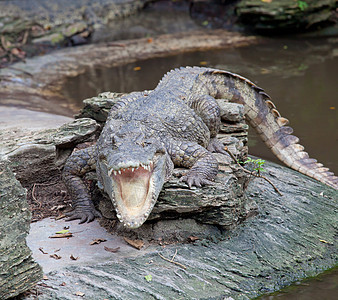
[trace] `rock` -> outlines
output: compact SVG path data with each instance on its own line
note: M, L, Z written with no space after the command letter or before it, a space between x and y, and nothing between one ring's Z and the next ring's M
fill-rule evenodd
M156 222L143 224L140 228L132 230L131 229L127 229L121 224L117 222L113 229L113 233L118 234L131 239L136 240L155 242L162 244L170 244L179 242L184 243L205 239L210 240L210 237L220 237L224 231L217 227L200 223L193 219L185 218L186 219L164 220L159 220Z
M105 92L100 94L96 97L94 97L83 100L84 107L76 117L77 118L91 118L99 122L105 122L107 118L109 112L112 106L116 103L119 98L126 94L120 93Z
M292 0L276 1L246 0L242 0L237 5L236 11L239 17L238 21L252 26L257 30L268 32L284 32L288 31L293 33L297 31L301 32L305 30L321 28L326 25L332 25L337 22L336 11L337 4L336 0L318 0L296 1Z
M29 132L25 130L13 130L13 128L8 128L1 131L0 135L2 142L0 149L0 153L3 159L8 160L11 167L16 174L17 179L23 184L33 183L46 181L47 178L59 173L59 168L65 161L70 154L75 145L82 142L90 139L99 127L97 123L91 119L86 119L82 118L66 124L55 129L51 129Z
M80 22L84 19L91 22L94 21L106 22L121 17L125 17L134 13L143 8L148 1L149 0L130 0L126 1L112 0L101 0L99 4L90 0L78 0L74 1L62 0L57 0L53 2L53 5L45 6L43 0L30 1L28 4L27 1L18 1L4 0L0 2L0 17L5 16L12 16L24 18L31 20L36 20L44 25L53 26L61 24ZM98 16L95 18L88 18L89 11L91 15Z
M201 239L189 244L176 243L171 245L159 246L153 245L138 250L131 248L128 253L121 246L121 251L114 253L105 252L104 262L101 258L97 262L83 263L70 266L48 273L48 287L39 286L39 299L75 299L75 291L81 291L89 299L247 299L252 299L260 295L278 290L294 282L310 276L315 276L327 269L334 267L338 262L337 252L336 225L332 220L336 219L337 203L337 191L285 167L266 162L265 169L283 194L281 198L268 183L259 179L252 181L248 188L248 196L259 205L259 215L248 220L231 231L209 230L209 239ZM197 233L196 222L192 220L186 222L178 220L177 225L164 221L160 226L165 234L167 225L174 232L183 226L191 226ZM109 247L118 246L114 236ZM145 275L152 275L152 281L146 282ZM102 245L90 246L102 249ZM165 261L159 254L170 260Z
M244 106L240 104L227 102L223 99L218 99L217 101L219 105L221 111L220 116L221 114L221 119L226 122L240 122L244 120Z
M30 226L31 214L26 199L26 191L16 179L12 171L10 170L8 162L0 160L0 209L1 213L0 228L0 285L0 299L7 299L15 296L33 287L38 281L42 279L42 272L41 267L31 258L31 251L26 244L26 237L28 234Z

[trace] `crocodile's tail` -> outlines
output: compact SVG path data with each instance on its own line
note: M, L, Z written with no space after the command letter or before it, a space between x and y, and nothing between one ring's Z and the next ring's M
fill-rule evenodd
M315 159L309 158L308 153L304 151L304 147L298 144L299 140L296 136L292 135L293 129L286 125L290 122L281 116L272 102L270 98L263 90L247 79L236 74L220 70L213 70L209 69L203 73L210 79L210 75L213 79L213 85L209 88L215 93L214 97L229 99L233 102L239 103L244 105L246 118L252 127L254 127L264 142L281 161L288 166L333 188L338 189L338 178L331 172Z

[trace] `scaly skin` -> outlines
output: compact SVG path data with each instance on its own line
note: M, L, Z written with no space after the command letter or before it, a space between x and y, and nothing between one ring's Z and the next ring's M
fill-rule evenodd
M216 138L220 123L220 114L216 99L221 98L244 105L246 118L257 131L266 144L278 158L288 166L337 189L338 179L319 163L309 158L296 137L291 135L292 131L291 127L287 127L288 119L282 118L266 93L250 81L238 75L225 71L206 68L188 67L174 70L166 74L153 91L137 92L121 98L112 108L95 149L91 148L77 152L69 158L64 168L63 177L74 202L74 211L70 213L70 219L81 219L81 222L90 221L100 214L95 210L80 178L88 170L96 168L99 182L113 202L119 219L129 228L136 228L142 225L150 213L165 182L171 176L173 166L182 166L190 169L182 178L190 187L211 184L218 171L217 162L211 152L225 153L223 146Z

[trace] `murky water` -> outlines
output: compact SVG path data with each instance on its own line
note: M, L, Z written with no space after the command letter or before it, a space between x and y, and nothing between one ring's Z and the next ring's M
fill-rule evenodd
M338 268L329 271L314 278L304 280L275 293L257 298L256 300L320 300L332 300L337 299L338 283Z
M287 117L297 136L301 139L301 143L312 157L323 163L333 171L338 174L338 162L336 158L338 139L337 131L338 120L337 116L338 104L337 88L338 52L336 48L338 39L323 39L321 40L297 38L293 39L275 39L263 44L243 48L191 53L170 57L150 59L119 67L102 69L92 69L82 75L69 79L64 90L66 96L72 99L80 107L83 99L94 96L103 91L128 92L147 89L153 89L164 73L175 67L190 65L201 65L229 70L247 77L266 90L273 100L282 116ZM273 155L252 131L249 138L249 145L250 153L267 159L277 161Z

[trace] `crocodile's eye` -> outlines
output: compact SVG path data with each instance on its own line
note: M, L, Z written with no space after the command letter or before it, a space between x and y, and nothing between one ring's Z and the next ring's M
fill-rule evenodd
M116 139L113 135L112 140L112 148L113 150L117 149L116 140Z

